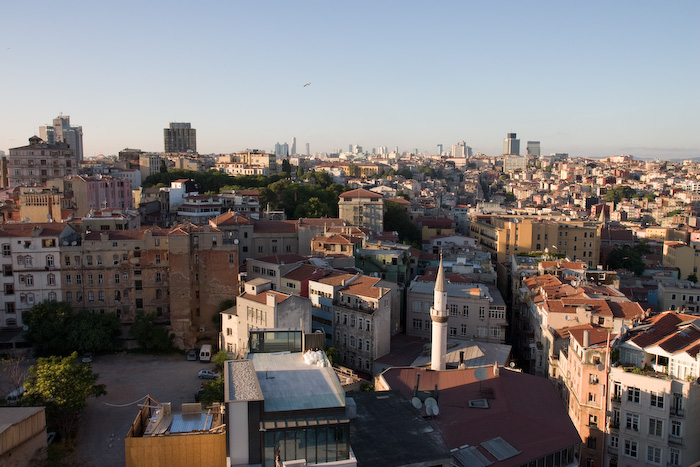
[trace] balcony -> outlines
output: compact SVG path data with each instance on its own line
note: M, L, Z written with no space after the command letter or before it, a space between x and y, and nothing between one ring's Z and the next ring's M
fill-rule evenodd
M618 449L619 448L608 445L607 448L608 455L609 454L617 456L618 454Z
M683 444L683 440L681 436L677 436L669 434L669 439L668 437L669 444L673 444L682 446Z
M611 401L614 403L620 404L622 399L621 394L615 394L611 397Z
M670 414L677 417L683 417L684 415L684 410L683 408L675 407L672 406L670 409Z
M610 429L619 430L620 425L619 421L610 421L609 425Z

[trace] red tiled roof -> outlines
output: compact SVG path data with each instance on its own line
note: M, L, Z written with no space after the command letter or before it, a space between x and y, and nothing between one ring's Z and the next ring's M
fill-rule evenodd
M253 224L253 221L233 211L229 211L218 216L210 220L210 224L213 224L219 226L223 226L244 225Z
M376 299L381 297L388 289L376 286L376 284L382 279L363 275L360 275L359 277L343 287L340 291L364 297L367 297Z
M273 294L278 304L290 297L291 296L277 291L266 290L256 295L248 293L244 293L241 297L249 300L257 302L263 304L267 303L267 294Z
M382 199L383 196L374 192L364 189L360 188L358 189L352 190L339 194L340 198L346 199L351 198L363 198L378 199Z
M291 253L289 254L275 255L259 258L252 259L252 261L256 261L268 263L273 264L290 264L300 262L304 262L308 259L306 257L296 254Z

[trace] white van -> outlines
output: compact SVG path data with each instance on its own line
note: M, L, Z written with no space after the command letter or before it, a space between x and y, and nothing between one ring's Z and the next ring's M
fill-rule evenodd
M200 350L199 356L199 360L202 362L209 362L211 361L212 353L212 346L209 344L203 344Z

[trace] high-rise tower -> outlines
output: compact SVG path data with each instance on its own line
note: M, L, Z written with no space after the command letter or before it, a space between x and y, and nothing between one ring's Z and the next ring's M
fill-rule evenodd
M434 304L430 311L432 323L431 365L431 370L446 370L447 335L447 324L449 315L447 309L447 295L442 257L441 257L434 290Z
M169 153L185 153L189 151L197 153L196 144L196 129L191 128L191 123L170 123L168 128L164 129L164 152Z
M504 139L503 148L503 155L519 155L520 147L520 140L516 138L516 133L508 133L506 139Z

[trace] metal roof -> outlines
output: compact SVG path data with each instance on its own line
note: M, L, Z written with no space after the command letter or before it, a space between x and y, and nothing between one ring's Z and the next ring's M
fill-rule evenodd
M515 456L521 452L516 449L499 436L495 438L491 439L480 443L485 449L500 461Z

